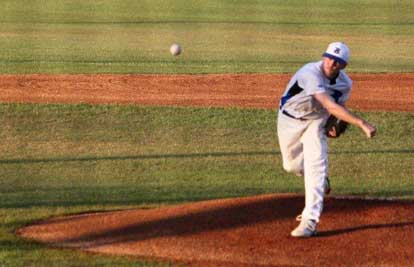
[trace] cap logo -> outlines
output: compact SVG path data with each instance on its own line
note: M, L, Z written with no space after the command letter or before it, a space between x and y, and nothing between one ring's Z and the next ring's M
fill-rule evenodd
M339 54L341 50L340 48L335 48L334 53Z

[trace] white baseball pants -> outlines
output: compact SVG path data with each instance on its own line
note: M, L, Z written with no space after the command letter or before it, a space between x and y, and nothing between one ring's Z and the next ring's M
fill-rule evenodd
M328 162L327 139L323 127L326 121L326 117L320 119L308 120L300 120L289 117L281 112L279 112L278 117L277 130L280 148L283 161L283 168L288 172L304 175L305 193L305 207L302 213L302 219L319 221L323 208L323 202L325 191L326 176L328 178Z

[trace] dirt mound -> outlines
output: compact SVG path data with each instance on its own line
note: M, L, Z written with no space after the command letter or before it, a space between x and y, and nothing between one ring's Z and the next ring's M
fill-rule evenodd
M295 217L303 209L304 197L300 195L284 194L208 201L154 209L130 210L77 215L51 219L20 229L17 233L25 238L32 239L55 246L77 248L87 251L123 255L131 255L189 263L193 266L387 266L410 266L414 261L414 202L327 198L317 237L309 239L294 239L288 235L297 224Z
M0 102L39 103L112 103L173 106L203 106L226 107L231 106L242 107L275 109L291 74L219 74L197 75L97 75L55 75L34 74L30 75L0 75ZM359 110L406 111L414 111L414 74L351 74L354 86L348 106Z

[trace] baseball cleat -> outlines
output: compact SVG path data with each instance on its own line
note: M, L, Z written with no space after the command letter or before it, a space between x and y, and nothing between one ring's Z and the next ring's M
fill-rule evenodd
M304 238L315 236L317 233L316 228L317 224L316 221L312 220L301 220L300 224L291 232L291 236L293 237Z

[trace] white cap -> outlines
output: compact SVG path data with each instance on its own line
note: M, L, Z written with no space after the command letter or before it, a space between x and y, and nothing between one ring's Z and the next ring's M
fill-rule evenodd
M326 51L322 56L330 58L335 60L342 64L347 64L349 60L350 52L349 48L342 42L334 42L330 44L329 45Z

